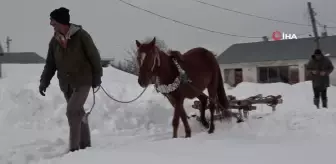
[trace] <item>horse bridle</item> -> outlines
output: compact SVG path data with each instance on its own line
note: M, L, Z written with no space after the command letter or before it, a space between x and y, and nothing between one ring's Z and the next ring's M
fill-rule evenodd
M155 68L161 67L160 66L161 64L160 55L157 47L155 47L154 50L153 50L150 52L154 51L154 55L153 64L151 68L151 72L154 73ZM157 83L158 77L152 74L151 81L153 84L157 85ZM141 57L141 63L140 67L141 67L147 54L145 53L143 53ZM153 79L154 78L156 79Z
M160 67L161 62L160 59L160 55L158 51L157 47L155 47L154 52L155 56L154 57L154 62L152 67L151 70L153 72L156 65L158 66L156 67Z
M154 51L153 49L154 53L154 59L153 64L151 68L151 71L154 72L154 69L157 65L159 68L161 63L160 59L160 55L157 48L155 47ZM140 62L140 67L142 66L145 58L146 58L147 54L143 52L139 55L141 55Z

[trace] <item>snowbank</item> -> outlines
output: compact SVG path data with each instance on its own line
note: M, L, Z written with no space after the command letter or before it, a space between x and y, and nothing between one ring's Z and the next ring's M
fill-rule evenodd
M9 135L0 136L4 153L0 151L0 159L7 160L19 161L16 157L21 157L23 161L27 158L32 158L42 153L46 153L45 157L49 156L48 152L53 153L55 148L59 152L64 151L67 146L68 131L65 113L65 101L63 96L59 89L57 77L54 77L51 85L47 90L45 98L38 93L39 76L43 67L36 66L29 71L18 71L21 67L16 67L18 75L5 78L0 81L1 100L0 115L0 127L3 132ZM96 143L96 136L105 136L99 138L108 141L115 136L125 136L144 135L148 136L152 134L162 133L166 133L170 131L170 118L172 114L172 110L167 101L163 101L163 96L159 95L154 92L153 88L148 88L144 95L134 103L125 104L117 103L107 97L103 91L99 90L96 94L96 104L90 118L90 124L93 135L93 145L106 145L106 143ZM112 96L120 100L126 101L134 98L140 94L143 89L139 87L135 76L127 74L113 68L104 68L103 86ZM40 147L46 147L42 150L37 150L27 151L18 145L33 143L40 144ZM85 105L86 109L89 110L93 103L93 96L91 92ZM41 134L36 137L36 133Z
M152 163L156 162L167 163L180 161L186 163L203 163L210 160L224 160L233 163L246 163L243 158L239 158L238 153L248 158L249 163L268 163L273 159L280 159L272 162L285 162L280 160L286 155L286 159L297 160L296 163L301 163L304 156L311 162L316 162L317 158L328 159L326 153L313 156L318 150L308 151L307 142L312 146L325 150L331 147L328 142L333 142L335 136L335 110L336 102L330 101L330 109L316 110L312 104L312 94L310 82L290 85L280 83L270 84L264 84L242 83L235 88L227 90L227 94L242 98L258 94L269 95L282 94L285 103L279 106L274 114L269 106L259 105L257 111L251 112L251 119L241 124L230 124L216 122L216 134L210 135L194 120L189 121L192 128L192 138L171 140L171 119L174 112L167 100L162 96L156 93L152 87L148 88L141 98L133 103L126 104L114 102L108 98L101 89L96 95L96 104L93 112L90 117L93 147L89 149L70 154L63 157L58 156L67 149L68 129L65 113L65 101L59 89L56 76L48 89L45 97L39 95L38 90L39 75L42 70L41 66L33 71L23 73L18 71L18 76L5 78L0 81L1 98L0 117L0 129L4 135L0 135L0 163L79 163L85 164L99 161L107 163L114 162L132 163L142 161ZM136 77L112 68L104 68L103 87L114 97L120 100L126 101L137 97L143 89L138 86ZM193 101L189 100L184 104L188 112L196 112L190 106ZM93 102L91 93L84 108L90 109ZM336 87L331 87L328 93L330 98L336 95ZM181 123L179 135L184 137L184 130ZM252 119L256 116L263 116L263 119Z

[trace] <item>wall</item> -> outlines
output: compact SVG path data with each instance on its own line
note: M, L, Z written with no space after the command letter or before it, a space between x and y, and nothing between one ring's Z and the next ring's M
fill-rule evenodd
M44 64L1 64L1 73L2 77L0 78L15 77L30 76L34 76L39 77L41 74L43 70Z
M279 61L261 62L249 63L245 63L225 64L220 64L222 75L224 78L224 69L228 69L241 68L243 69L243 81L250 82L254 82L256 83L258 81L257 76L258 78L257 71L257 67L270 66L292 65L298 65L299 67L299 78L301 82L305 81L305 65L308 61L308 59L304 60L304 59L300 60ZM330 59L334 65L335 66L335 70L330 74L330 81L332 85L336 85L336 57L330 57Z
M332 57L334 58L330 58L335 68L333 72L330 74L330 82L331 84L336 86L336 57Z
M299 73L300 81L304 80L305 75L304 74L304 64L309 60L289 60L285 61L275 61L263 62L245 63L225 64L220 64L222 75L224 78L224 69L228 69L241 68L243 69L243 81L248 82L258 82L257 67L272 66L291 65L299 65Z

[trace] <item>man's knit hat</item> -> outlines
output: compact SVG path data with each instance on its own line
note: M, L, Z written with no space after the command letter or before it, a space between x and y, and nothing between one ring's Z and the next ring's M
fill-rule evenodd
M70 24L70 20L69 9L68 9L64 7L60 7L60 8L53 10L50 14L50 18L55 20L56 21L61 24L68 25Z
M322 55L322 51L320 49L316 49L314 52L315 55Z

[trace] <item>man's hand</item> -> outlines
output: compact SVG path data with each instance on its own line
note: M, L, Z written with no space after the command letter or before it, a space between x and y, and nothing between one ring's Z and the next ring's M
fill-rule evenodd
M96 77L94 76L92 80L93 80L92 83L92 87L95 88L99 87L101 85L102 81L101 82L101 77Z
M46 88L47 88L44 84L40 84L39 89L40 94L43 96L45 96Z
M326 74L327 73L323 71L321 72L320 73L321 76L325 76Z

